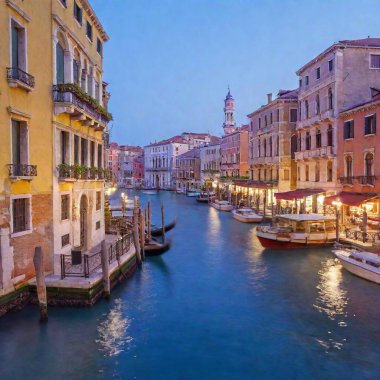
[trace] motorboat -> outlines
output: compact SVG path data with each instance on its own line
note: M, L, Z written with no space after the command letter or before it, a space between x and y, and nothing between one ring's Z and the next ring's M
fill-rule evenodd
M284 214L276 216L278 220L273 226L257 226L256 233L258 238L262 246L266 248L294 248L317 247L331 245L336 241L335 217L316 214Z
M210 199L210 198L215 196L215 193L206 192L202 192L196 197L196 201L202 203L208 203Z
M263 216L258 214L255 212L250 208L240 208L238 209L232 210L232 214L233 218L241 222L246 223L258 223L262 221L263 220Z
M158 190L157 188L149 187L143 187L145 188L141 188L141 192L144 194L150 195L154 195L158 194Z
M334 254L340 262L344 268L353 274L357 276L376 283L380 285L380 256L375 253L341 248L339 249L333 250Z
M234 208L234 206L229 202L225 200L219 200L215 199L210 202L210 206L211 206L216 209L221 211L225 211L229 212L233 210Z
M200 195L200 192L195 190L189 190L186 192L186 196L189 197L196 197Z

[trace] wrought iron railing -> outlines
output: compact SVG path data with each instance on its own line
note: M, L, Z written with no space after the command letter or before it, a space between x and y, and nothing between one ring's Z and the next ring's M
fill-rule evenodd
M360 184L365 185L373 185L375 184L376 176L360 176L356 178L358 179Z
M7 68L7 77L8 81L11 80L17 80L25 84L29 87L34 88L35 84L35 78L31 75L27 73L19 68Z
M93 253L83 253L61 254L61 279L68 277L80 277L89 278L91 274L92 274L101 267L101 251ZM109 261L110 264L119 260L119 258L129 251L132 243L132 233L130 231L108 247Z
M98 180L108 180L112 179L112 172L108 169L99 168L93 167L87 167L82 165L76 164L72 165L66 164L61 164L57 166L58 175L59 179L63 180L67 179Z
M365 243L370 242L374 244L376 240L380 240L380 232L373 232L375 231L368 232L346 229L345 232L346 238L358 241Z
M346 185L352 185L354 181L354 177L350 176L346 177L340 177L338 178L341 184Z
M8 172L10 177L32 177L37 176L37 167L36 165L18 164L9 164L8 167Z
M81 90L73 84L69 83L67 84L59 84L53 86L53 98L54 102L59 103L69 103L81 109L90 115L96 120L104 124L108 123L112 119L112 115L107 112L104 108L99 105L95 99L86 94L82 94Z

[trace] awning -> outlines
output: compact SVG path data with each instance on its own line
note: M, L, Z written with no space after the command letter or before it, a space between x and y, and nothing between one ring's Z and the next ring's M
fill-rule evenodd
M301 199L310 196L326 192L325 190L321 189L298 189L294 190L285 192L281 192L274 194L277 200L290 200Z
M344 192L344 191L336 195L327 197L324 200L324 204L328 205L332 205L332 202L336 201L340 201L342 203L346 205L353 206L359 206L363 203L371 199L377 198L377 194L373 193L374 194L368 193L364 193Z
M259 181L255 182L250 181L248 182L239 182L237 181L233 183L233 185L243 187L250 188L269 189L273 188L276 185L272 183L260 182Z

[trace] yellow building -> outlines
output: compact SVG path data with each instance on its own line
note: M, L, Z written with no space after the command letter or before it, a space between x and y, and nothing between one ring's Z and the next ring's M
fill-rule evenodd
M35 246L42 246L44 254L46 271L60 273L60 255L78 247L83 251L93 250L104 238L104 212L103 133L111 116L106 110L108 94L102 79L103 72L102 65L103 44L109 39L87 0L40 0L36 1L6 0L0 2L0 69L3 73L0 78L0 316L2 296L19 288L34 276L33 257Z

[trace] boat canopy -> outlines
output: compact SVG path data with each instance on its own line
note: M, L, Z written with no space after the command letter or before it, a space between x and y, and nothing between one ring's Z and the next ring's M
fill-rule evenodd
M380 264L380 257L376 254L368 252L353 251L352 253L351 251L351 255L358 258L363 259L366 261L370 261L375 263Z
M275 193L274 196L275 196L277 200L290 200L301 199L310 196L318 194L323 193L326 191L322 189L297 189L291 191Z
M286 219L288 220L300 222L305 221L326 221L335 220L335 216L329 216L317 214L309 213L311 214L282 214L277 216L280 218Z
M333 205L331 204L335 201L339 201L344 204L346 205L353 206L358 206L367 201L371 199L377 198L376 194L365 193L361 193L347 192L343 191L336 195L330 196L325 198L324 200L324 204L329 205Z

